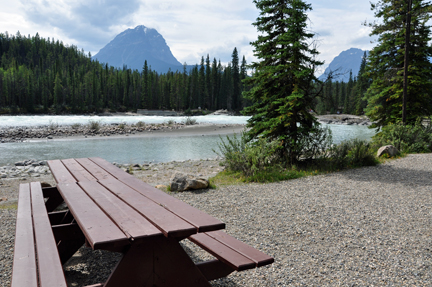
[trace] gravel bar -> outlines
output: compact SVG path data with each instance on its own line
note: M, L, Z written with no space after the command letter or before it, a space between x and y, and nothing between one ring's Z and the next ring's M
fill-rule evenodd
M432 286L432 154L418 154L395 160L391 160L381 165L269 184L247 184L223 187L219 189L177 193L174 196L226 222L228 233L274 257L275 261L272 265L238 273L234 272L226 278L212 281L212 286ZM12 263L15 210L0 210L1 232L0 267L0 286L9 286L10 270ZM186 241L183 246L197 262L206 258L203 251ZM106 264L110 259L96 253L102 260L90 260L96 264L100 264L100 268L93 268L98 276L113 264ZM72 275L84 270L88 275L86 281L76 280L77 284L90 282L91 272L79 262L73 272L67 271ZM88 251L83 262L93 255Z

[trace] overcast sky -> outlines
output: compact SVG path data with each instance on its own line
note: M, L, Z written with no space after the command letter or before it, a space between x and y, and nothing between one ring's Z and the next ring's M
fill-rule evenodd
M19 30L21 34L34 36L37 32L44 38L53 37L62 41L66 44L73 44L94 55L122 31L141 25L156 29L165 39L175 57L182 63L195 64L199 62L201 57L209 54L211 58L218 58L224 63L230 61L232 50L237 46L240 56L245 55L248 62L254 61L253 50L249 43L257 38L256 28L252 24L259 14L252 0L130 0L123 1L108 0L0 0L0 32L7 32L14 35ZM369 34L369 28L362 26L362 22L375 20L368 0L309 0L314 11L309 12L310 29L317 34L319 58L329 64L333 58L343 51L353 47L365 50L373 47Z

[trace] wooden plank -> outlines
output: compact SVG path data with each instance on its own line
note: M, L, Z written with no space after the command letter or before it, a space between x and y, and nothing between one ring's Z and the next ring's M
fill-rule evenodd
M191 206L182 201L175 198L147 184L131 175L130 175L101 158L92 158L90 159L117 178L122 182L151 200L161 205L170 211L191 224L197 228L199 232L204 232L225 229L225 224L219 220L198 209Z
M93 249L104 249L109 250L129 244L128 238L116 225L93 201L76 183L64 183L57 186L64 199L78 224L79 224L88 242Z
M15 242L14 255L12 277L11 287L19 287L23 286L34 287L38 287L37 278L36 258L34 246L33 227L31 212L30 186L27 182L26 184L20 184L17 214L16 227Z
M62 183L71 183L76 182L76 180L67 169L60 160L48 160L47 163L55 180L57 184Z
M114 179L114 177L109 173L98 165L94 163L94 162L87 158L82 158L78 159L74 159L82 166L94 177L99 180L110 179Z
M78 181L96 181L97 179L91 174L82 166L74 159L64 159L66 160L62 160L62 162L69 171L74 177Z
M112 175L117 178L121 177L125 175L128 176L132 176L128 174L121 169L113 165L104 159L103 159L99 157L92 157L88 159L93 162L105 170Z
M100 183L114 194L120 198L125 202L132 207L148 220L160 230L168 237L186 237L196 233L197 229L193 226L164 208L134 190L121 182L117 180L101 180Z
M65 278L53 233L51 227L46 209L41 186L39 182L31 182L31 192L32 210L34 230L37 255L39 274L39 285L45 287L67 287Z
M239 253L250 259L256 263L257 267L265 266L274 262L274 258L271 257L264 253L229 235L222 231L215 231L213 232L206 232L207 235L224 244Z
M125 234L129 234L134 239L145 238L155 236L162 236L162 232L158 229L144 217L131 207L124 202L119 198L97 182L80 182L79 184L82 188L105 213L122 229Z
M238 271L250 269L257 267L255 262L232 249L204 233L199 233L189 237L188 239L196 244L217 258L221 261Z

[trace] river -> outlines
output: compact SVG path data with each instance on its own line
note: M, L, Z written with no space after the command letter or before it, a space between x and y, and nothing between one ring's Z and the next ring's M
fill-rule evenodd
M0 144L0 166L28 159L43 160L99 156L111 162L126 163L161 162L203 159L217 157L213 150L218 150L219 136L168 137L142 138L105 138L50 140L16 143L6 143ZM90 116L0 116L0 127L35 126L41 126L53 124L64 125L70 125L75 123L86 124L91 120L99 121L103 124L122 123L132 124L142 121L146 123L162 123L171 120L181 123L185 118L179 117L131 116L108 116L104 117ZM356 138L363 139L370 139L376 132L364 126L352 125L328 125L332 131L334 143L338 143L344 140ZM224 124L245 124L249 117L235 116L202 116L193 118L199 123Z

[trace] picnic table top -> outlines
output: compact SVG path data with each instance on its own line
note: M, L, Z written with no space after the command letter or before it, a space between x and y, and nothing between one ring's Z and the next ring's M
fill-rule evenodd
M226 225L219 220L147 184L113 165L101 158L82 158L80 159L50 160L48 164L57 184L57 188L84 234L88 242L93 249L102 249L117 251L133 242L137 242L159 237L174 238L179 240L200 232L205 232L224 229Z

